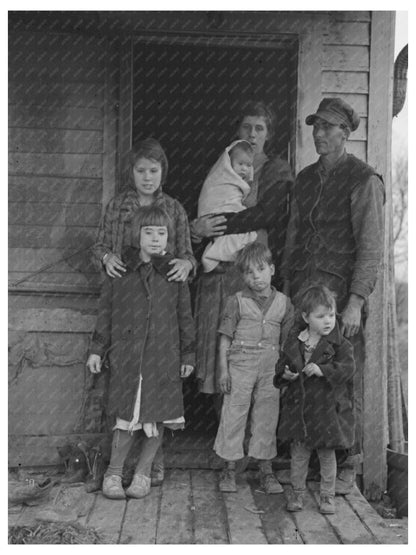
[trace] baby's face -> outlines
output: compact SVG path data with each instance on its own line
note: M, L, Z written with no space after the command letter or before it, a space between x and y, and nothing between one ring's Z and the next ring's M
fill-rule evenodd
M231 156L231 164L233 169L242 179L247 180L251 177L251 169L253 165L253 156L246 152L237 149Z

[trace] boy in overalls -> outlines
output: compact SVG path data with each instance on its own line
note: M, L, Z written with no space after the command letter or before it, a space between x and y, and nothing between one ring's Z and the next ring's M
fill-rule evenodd
M269 249L258 241L246 246L239 252L236 263L243 276L245 288L228 298L218 331L220 335L219 346L219 387L224 396L220 422L214 446L216 453L225 460L225 468L221 474L219 486L221 492L236 492L235 473L236 461L244 457L243 443L247 420L251 406L250 428L251 434L248 446L248 456L258 460L261 484L267 494L280 493L284 491L272 472L272 460L276 455L276 433L279 411L279 392L273 388L274 367L279 357L281 338L285 336L292 323L293 309L290 299L270 285L275 270Z

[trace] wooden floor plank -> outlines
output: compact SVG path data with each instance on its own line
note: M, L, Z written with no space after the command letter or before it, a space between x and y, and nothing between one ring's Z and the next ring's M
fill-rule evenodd
M191 474L192 490L192 494L194 513L195 543L200 544L228 544L229 542L226 523L227 519L225 512L225 508L221 493L219 492L217 480L217 472L210 470L192 470Z
M165 480L162 486L162 495L159 520L157 527L156 544L190 544L194 543L193 524L193 519L191 510L191 493L190 470L173 469L166 472Z
M161 487L152 487L149 495L141 499L129 499L127 503L127 507L125 516L122 527L120 539L120 544L156 544L156 538L157 517L161 491Z
M304 499L304 510L292 513L295 524L304 543L309 544L339 544L340 542L336 534L325 517L319 513L318 507L313 497L313 492L307 490ZM290 490L290 486L284 486L285 490L286 497Z
M353 510L343 496L335 496L335 515L325 515L332 527L339 538L342 544L372 544L376 543L373 536L363 524L358 516ZM316 502L319 503L319 491L315 491L314 494Z
M227 511L230 539L230 543L235 544L267 544L267 539L263 530L260 515L255 513L257 509L250 487L244 474L237 475L237 485L238 489L237 493L224 493L223 496Z
M248 480L252 489L252 493L257 509L265 511L260 516L265 534L269 544L303 544L302 539L290 514L286 510L286 499L284 494L266 495L260 487L256 476L251 473L247 472Z
M374 536L375 543L384 544L404 544L403 538L388 527L382 518L361 494L357 487L355 487L352 493L344 497L361 520Z
M101 492L97 494L96 502L90 515L87 521L87 526L94 528L102 537L105 544L118 544L120 532L126 506L126 500L116 500L108 499L101 494Z

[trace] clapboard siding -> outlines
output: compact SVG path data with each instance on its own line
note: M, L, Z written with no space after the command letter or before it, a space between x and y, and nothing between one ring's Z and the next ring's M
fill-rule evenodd
M9 173L13 175L23 174L24 175L47 175L75 177L101 178L103 162L101 154L79 154L17 153L9 153Z
M9 105L8 120L9 128L49 128L54 130L61 129L94 130L102 130L104 118L102 108L83 108L56 106L58 107L42 106L31 107L19 105Z
M85 205L79 204L51 203L29 202L20 203L9 203L9 225L34 225L43 226L47 221L50 226L57 225L94 227L98 226L101 214L101 204L94 205L92 204Z
M93 243L96 238L96 227L59 225L49 226L45 223L43 226L21 225L9 225L9 247L39 248L46 247L77 248L82 249ZM8 269L13 272L13 267Z
M96 204L101 202L102 194L102 183L100 179L77 178L64 177L60 178L56 177L27 175L17 175L15 176L9 176L9 202L30 202L32 198L40 203L69 203L73 205L90 203Z
M65 154L82 153L102 153L103 147L103 134L101 130L97 131L85 130L62 130L19 128L10 128L8 138L9 152L38 153L61 153Z

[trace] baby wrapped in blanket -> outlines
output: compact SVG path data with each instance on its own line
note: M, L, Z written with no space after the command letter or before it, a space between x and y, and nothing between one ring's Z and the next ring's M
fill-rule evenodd
M227 147L218 160L211 169L204 183L200 193L198 204L198 217L210 214L233 212L240 212L246 208L243 203L250 191L250 183L253 178L253 164L254 154L251 144L244 140L237 140ZM211 272L222 261L235 261L237 253L247 244L255 241L257 237L257 232L242 233L226 235L216 238L208 244L202 256L202 263L204 272Z

